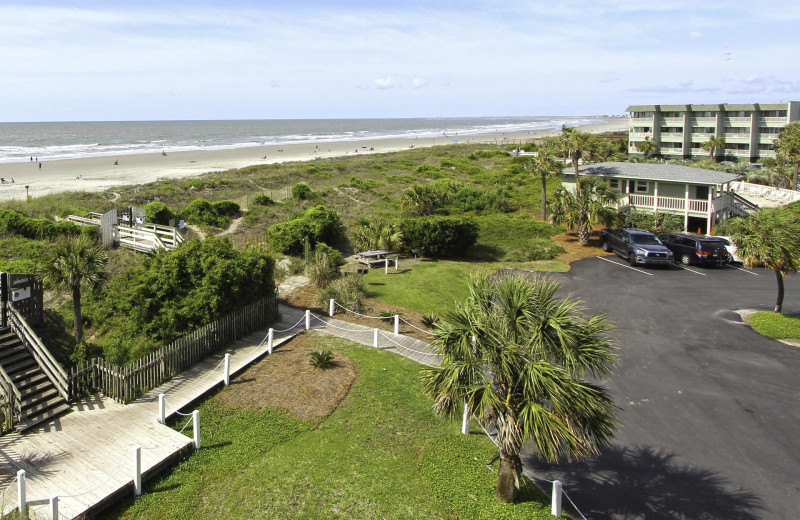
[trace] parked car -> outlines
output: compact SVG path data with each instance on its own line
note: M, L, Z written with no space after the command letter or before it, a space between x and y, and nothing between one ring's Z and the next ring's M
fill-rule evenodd
M730 262L741 263L743 262L737 254L738 248L732 241L731 236L708 236L708 238L719 239L724 243L727 250L730 256Z
M605 229L602 231L603 249L607 252L614 252L629 261L631 265L671 265L675 259L673 253L666 247L661 242L654 234L645 231L633 229L623 229L609 230Z
M675 259L686 265L721 265L730 262L730 256L723 241L716 237L709 237L687 233L667 233L659 236L661 242L673 252Z

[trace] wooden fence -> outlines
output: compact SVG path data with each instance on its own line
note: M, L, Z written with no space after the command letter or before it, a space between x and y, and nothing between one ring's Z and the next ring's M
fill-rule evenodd
M197 330L142 358L124 366L117 366L97 357L81 362L70 370L68 380L70 396L73 400L88 393L99 391L121 403L130 402L174 377L211 354L218 352L239 339L274 322L278 316L277 294L254 302Z

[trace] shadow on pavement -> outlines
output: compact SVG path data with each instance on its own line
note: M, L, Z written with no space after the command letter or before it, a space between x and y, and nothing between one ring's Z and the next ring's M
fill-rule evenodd
M559 464L548 464L530 456L523 461L525 466L538 476L562 481L565 489L582 513L592 520L630 519L669 520L680 518L716 520L753 520L761 517L765 509L760 499L752 492L732 489L727 481L712 471L680 464L676 456L651 447L627 448L613 445L593 460Z

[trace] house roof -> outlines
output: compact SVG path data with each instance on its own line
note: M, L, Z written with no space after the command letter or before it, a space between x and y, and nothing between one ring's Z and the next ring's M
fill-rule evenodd
M735 174L679 165L644 163L610 162L579 166L579 174L600 176L606 178L616 178L650 180L705 185L718 185L738 180L743 177ZM563 174L574 175L574 170L571 166L563 170Z

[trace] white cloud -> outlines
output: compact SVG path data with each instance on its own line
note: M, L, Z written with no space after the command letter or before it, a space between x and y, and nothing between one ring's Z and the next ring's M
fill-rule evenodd
M381 89L392 89L395 85L393 77L386 77L384 78L379 78L374 81L376 88Z
M413 78L412 81L412 87L415 89L426 87L428 83L427 79L423 78Z
M693 31L689 33L689 38L690 40L694 40L699 39L703 37L703 33L699 31Z

